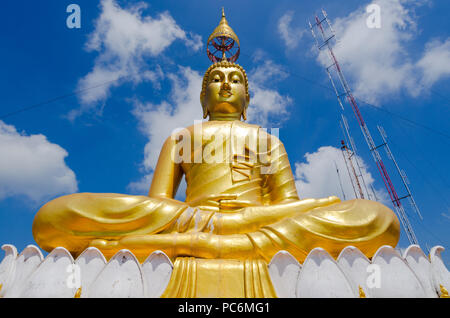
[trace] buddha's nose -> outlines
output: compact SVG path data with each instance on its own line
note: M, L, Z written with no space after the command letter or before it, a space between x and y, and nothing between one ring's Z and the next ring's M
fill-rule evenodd
M223 90L227 90L227 91L231 90L230 84L228 82L224 82L222 85L221 89Z

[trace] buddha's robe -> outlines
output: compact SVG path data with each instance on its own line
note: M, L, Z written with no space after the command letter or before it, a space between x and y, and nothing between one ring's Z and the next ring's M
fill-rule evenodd
M110 256L122 248L129 248L141 261L154 250L161 250L173 258L180 256L220 259L237 259L260 258L268 260L279 250L287 250L299 260L303 260L312 248L322 247L335 257L345 246L352 245L357 247L369 257L382 245L396 246L400 232L398 219L392 211L380 203L366 200L353 200L341 202L335 197L320 199L299 199L289 161L283 145L278 139L256 126L237 121L231 122L211 121L189 127L174 137L169 137L164 144L155 170L149 196L80 193L60 197L44 205L37 214L33 226L33 234L37 243L47 251L61 245L76 254L90 245L99 247L106 256ZM173 199L183 174L187 184L185 203Z

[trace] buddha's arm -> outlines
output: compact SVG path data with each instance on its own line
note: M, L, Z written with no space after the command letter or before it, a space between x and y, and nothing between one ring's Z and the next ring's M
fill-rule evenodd
M148 194L150 197L170 199L173 199L176 193L183 174L180 163L175 163L173 159L173 152L175 149L176 142L170 136L165 142L163 146L155 169L151 186Z
M286 202L298 201L299 199L295 185L295 181L286 151L283 144L279 139L272 136L270 155L270 164L265 184L265 200L270 205L278 204Z
M215 234L228 234L247 233L259 230L261 227L273 224L286 218L299 214L308 212L316 208L328 206L340 202L339 198L332 196L326 198L318 199L291 200L288 202L282 202L271 205L256 206L243 208L241 211L234 213L215 213L212 217L211 224L213 225L204 229L207 233L211 228ZM191 218L195 219L195 213Z

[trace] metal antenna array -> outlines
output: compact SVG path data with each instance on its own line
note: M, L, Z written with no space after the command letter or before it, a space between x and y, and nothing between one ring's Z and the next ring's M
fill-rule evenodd
M364 194L362 190L361 184L359 180L359 177L356 172L355 168L353 164L352 158L354 154L347 146L344 140L342 140L341 143L342 144L341 149L346 167L350 177L351 182L355 195L356 198L364 199Z
M336 94L340 107L344 112L342 97L346 97L353 111L379 171L395 210L410 243L418 245L418 241L413 229L406 214L404 207L400 201L407 197L413 198L411 193L407 187L408 195L400 198L397 193L380 155L377 148L387 145L387 142L377 147L364 120L354 97L340 67L332 48L331 41L336 40L335 33L327 16L326 12L322 9L323 18L321 20L316 14L314 26L309 21L309 25L319 51L326 47L330 59L332 64L325 68ZM339 92L336 86L332 75L337 76L344 92ZM313 28L319 29L322 40L320 44L318 40ZM420 215L417 208L416 212ZM411 200L416 207L415 202ZM402 173L399 174L403 177Z
M401 169L400 168L396 161L394 156L391 151L387 141L387 136L383 128L383 127L378 125L377 127L381 136L383 140L383 144L388 157L392 160L397 170L397 171L401 178L404 186L407 192L407 194L399 199L401 200L405 198L409 197L411 205L415 212L417 213L421 220L423 220L423 218L419 209L415 201L408 185L409 183L407 176L405 171Z
M362 191L361 184L362 184L369 199L372 199L366 185L362 172L361 166L359 162L359 157L357 153L357 149L353 139L350 133L350 131L346 117L341 113L341 119L340 123L343 134L347 141L350 146L347 150L350 153L349 158L349 163L353 166L352 157L356 164L359 174L356 173L356 169L354 174L356 182L359 186L359 192L361 193L360 198L364 200L364 192ZM344 143L341 142L342 145L341 150L343 150ZM354 166L353 169L354 171Z
M346 200L346 196L344 191L341 179L338 167L335 161L334 162L338 178L342 193L344 200Z

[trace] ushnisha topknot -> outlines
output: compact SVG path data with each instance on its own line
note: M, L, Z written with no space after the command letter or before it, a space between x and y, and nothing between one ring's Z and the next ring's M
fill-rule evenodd
M246 96L249 101L251 99L250 98L248 86L248 78L246 73L242 66L239 65L225 60L226 61L221 61L213 64L208 68L204 75L202 85L201 97L204 97L206 93L206 88L208 83L208 79L210 74L212 70L218 67L226 67L224 68L233 67L238 68L242 73L244 77Z

